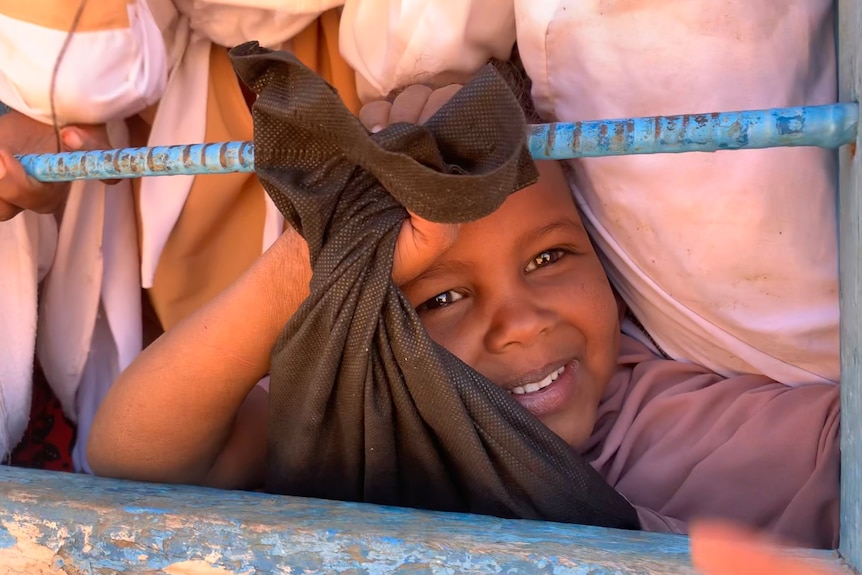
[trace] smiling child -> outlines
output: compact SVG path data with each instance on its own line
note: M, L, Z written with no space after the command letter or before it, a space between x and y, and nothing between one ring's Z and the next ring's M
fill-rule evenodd
M559 163L538 162L540 177L538 183L509 197L494 215L460 226L456 242L418 277L400 287L415 308L431 338L497 385L509 391L515 399L570 445L582 448L591 434L600 400L617 363L620 333L616 302L605 273L593 249L565 183Z
M761 376L722 377L697 366L664 359L620 332L621 309L583 225L559 163L538 162L538 182L512 194L489 216L456 226L432 223L413 216L404 223L396 245L393 278L416 311L429 337L505 391L572 447L584 454L606 481L633 504L644 529L686 532L689 521L712 517L733 520L774 533L800 545L835 547L838 535L838 387L827 383L788 387ZM310 272L307 245L297 233L289 229L249 271L211 303L176 326L146 350L118 380L99 410L90 436L88 458L98 474L154 481L197 483L225 487L258 487L264 474L267 438L267 394L257 383L269 370L269 354L280 332L308 294ZM390 121L416 92L407 90L391 105ZM435 99L426 89L418 110Z

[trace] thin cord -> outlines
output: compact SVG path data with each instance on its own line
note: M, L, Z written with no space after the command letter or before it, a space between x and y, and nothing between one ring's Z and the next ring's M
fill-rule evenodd
M57 120L55 101L56 81L62 61L73 37L74 33L80 22L83 12L88 0L81 0L73 19L70 27L53 68L49 91L49 97L52 120L58 153L62 151L62 144L60 134L60 127Z

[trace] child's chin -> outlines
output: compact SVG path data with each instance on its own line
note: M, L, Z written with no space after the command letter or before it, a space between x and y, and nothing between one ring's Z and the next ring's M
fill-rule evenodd
M574 415L562 414L555 414L555 415L542 418L539 420L555 434L563 440L578 453L582 453L586 451L592 431L592 421L587 421L583 418Z

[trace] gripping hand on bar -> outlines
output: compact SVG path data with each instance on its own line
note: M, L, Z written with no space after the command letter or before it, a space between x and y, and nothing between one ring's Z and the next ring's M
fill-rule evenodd
M828 105L734 112L649 117L531 125L528 132L528 144L533 158L537 160L644 154L695 152L798 146L836 148L856 141L859 117L858 103L841 103ZM254 171L254 144L250 142L223 142L217 143L54 154L32 154L17 157L31 176L40 181L69 181L81 179L110 179L152 176L211 174Z

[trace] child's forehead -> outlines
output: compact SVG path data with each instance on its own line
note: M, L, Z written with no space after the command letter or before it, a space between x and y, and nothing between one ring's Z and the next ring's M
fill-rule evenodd
M539 178L536 183L512 194L495 213L487 218L494 224L511 226L517 224L528 227L544 225L545 220L556 218L562 215L571 217L580 222L573 198L559 163L555 161L536 162L539 169Z
M469 255L480 257L490 257L506 246L523 242L525 238L541 236L542 231L560 222L571 223L571 227L582 228L582 223L571 194L562 174L547 173L547 175L541 173L538 183L513 193L494 213L478 221L462 224L458 237L449 253L460 256Z

